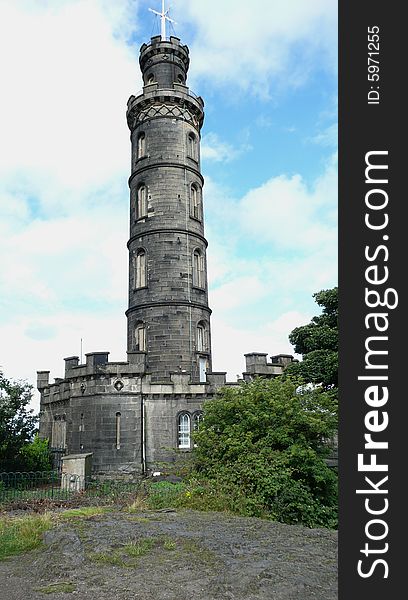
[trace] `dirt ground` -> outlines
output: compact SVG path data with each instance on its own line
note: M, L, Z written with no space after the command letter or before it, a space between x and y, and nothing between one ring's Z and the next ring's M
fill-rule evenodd
M118 511L62 523L44 534L44 547L29 553L0 562L0 598L6 600L72 599L87 600L337 600L337 532L324 529L309 529L252 518L236 517L219 513L209 513L190 511L146 511L135 514Z

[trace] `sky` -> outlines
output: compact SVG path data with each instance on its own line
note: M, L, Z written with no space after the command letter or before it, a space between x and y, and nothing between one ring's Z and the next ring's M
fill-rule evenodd
M26 380L35 386L37 370L50 370L51 379L64 376L64 357L81 354L95 351L110 351L110 361L126 360L127 251L129 207L130 141L125 115L127 99L143 89L138 61L140 45L160 33L158 20L147 8L161 10L160 0L0 0L0 368L8 378ZM245 370L244 352L294 353L287 336L294 327L307 323L319 311L312 294L337 285L337 2L333 0L222 0L172 0L170 16L177 22L169 32L189 46L191 63L187 85L205 100L205 116L201 142L201 168L205 179L204 194L205 232L209 244L207 257L214 371L226 371L231 382ZM39 395L35 391L33 406L38 411Z

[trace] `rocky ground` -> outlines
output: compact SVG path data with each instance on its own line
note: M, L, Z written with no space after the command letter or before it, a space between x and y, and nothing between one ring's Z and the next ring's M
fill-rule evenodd
M335 531L290 526L259 519L236 517L219 513L209 513L190 511L144 511L132 514L121 511L111 511L101 515L58 523L53 529L45 533L43 547L29 553L0 562L0 597L9 600L27 600L77 598L81 600L326 600L337 600L337 535Z

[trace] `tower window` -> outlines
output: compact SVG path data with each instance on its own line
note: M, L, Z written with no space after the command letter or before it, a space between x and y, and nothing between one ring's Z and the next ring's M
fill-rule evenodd
M205 278L204 261L204 257L200 249L196 249L193 254L193 286L201 288L205 288Z
M178 448L190 449L190 424L191 422L189 413L181 413L178 418Z
M116 414L116 420L115 424L116 428L115 434L116 442L116 449L120 449L120 438L121 430L120 432L121 422L121 414L122 413L118 412Z
M197 332L196 343L196 348L198 352L207 352L208 350L207 330L204 322L200 322L197 327L196 334Z
M196 134L190 133L188 135L188 156L196 161L198 161L197 139L195 135Z
M153 74L149 74L148 77L147 82L148 84L152 84L154 81L154 76Z
M146 351L146 328L144 323L140 321L136 324L135 333L135 350L138 351Z
M183 75L179 74L177 78L179 83L183 84L184 83L184 79Z
M136 255L135 268L135 288L141 288L147 286L147 281L146 258L146 254L144 250L139 250Z
M143 132L141 133L140 133L137 139L137 157L138 159L144 156L145 156L145 133Z
M137 190L136 205L136 219L138 219L147 216L147 190L145 185L141 185Z
M190 215L196 219L201 220L201 195L199 187L195 184L192 184L190 190Z

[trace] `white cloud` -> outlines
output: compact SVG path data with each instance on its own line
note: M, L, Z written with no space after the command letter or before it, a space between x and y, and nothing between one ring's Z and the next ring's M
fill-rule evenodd
M231 198L226 190L220 188L210 179L205 189L205 201L217 219L210 219L210 231L224 228L224 223L228 223L231 229L228 233L237 241L250 239L257 244L261 243L273 245L275 251L300 251L305 254L327 249L335 250L337 237L337 157L335 153L328 161L322 174L308 187L300 174L290 176L282 175L272 178L259 187L249 190L242 199Z
M93 315L88 312L77 312L60 310L48 315L20 318L0 326L0 339L7 341L7 352L2 353L0 360L0 367L9 379L25 379L35 386L36 382L35 374L37 370L50 370L50 382L54 377L64 377L64 357L80 355L81 337L83 341L83 361L86 353L96 351L110 351L109 360L126 361L126 323L123 314L116 310L113 315L110 313ZM39 396L36 390L32 406L36 411L39 407Z
M310 140L317 144L328 147L337 147L338 137L338 123L334 123L329 126L321 131Z
M295 311L290 311L280 315L274 320L266 321L259 328L247 327L244 319L240 324L231 324L227 323L215 313L212 322L213 370L218 371L227 371L227 380L235 382L237 374L241 377L245 369L245 361L244 354L252 352L264 352L273 355L283 353L294 355L292 347L288 340L288 333L298 326L307 323L310 319L310 314Z
M102 185L105 180L125 170L129 160L128 132L125 119L126 99L140 86L136 51L125 44L118 32L122 31L128 11L138 4L124 0L113 4L100 0L79 0L68 2L25 2L19 3L1 2L0 7L0 68L2 75L2 109L0 113L0 152L2 156L2 177L14 187L16 179L24 179L27 183L46 190L42 197L42 203L58 205L60 186L82 192L86 186ZM124 30L129 33L129 25Z
M241 144L236 147L224 141L222 141L216 133L211 132L203 136L201 143L201 158L203 161L230 162L252 149L251 145L245 144Z
M193 23L197 30L191 49L195 58L191 69L192 83L198 77L204 77L216 85L239 87L265 97L270 94L271 79L283 86L298 86L306 80L317 65L334 73L336 69L337 34L337 0L292 0L286 3L279 0L259 0L255 3L242 2L238 3L234 0L207 0L204 6L199 0L179 0L174 6L174 15L179 24L185 23L186 34Z

